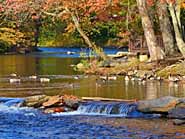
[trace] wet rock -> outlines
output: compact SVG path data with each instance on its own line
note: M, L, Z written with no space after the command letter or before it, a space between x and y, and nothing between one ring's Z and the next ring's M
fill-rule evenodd
M173 124L176 125L184 125L185 124L185 120L175 119L174 121L173 119Z
M63 98L64 105L68 107L74 109L72 110L77 110L77 108L78 108L80 103L80 99L74 96L70 95L64 95Z
M65 108L63 107L54 107L52 108L48 108L44 110L44 113L55 113L66 112Z
M62 105L63 103L62 102L62 98L61 97L57 95L58 96L53 96L49 97L48 101L45 102L41 105L45 107L49 107L58 105Z
M43 103L47 101L48 101L48 96L44 95L35 95L37 96L32 96L25 98L25 103L24 101L23 106L32 107L37 108L41 106L42 106Z
M141 101L138 102L138 110L142 112L149 113L169 113L167 112L171 110L171 109L175 108L176 105L179 104L179 98L174 97L170 96L165 96L167 97L164 97L156 99Z
M175 108L169 111L168 113L168 117L171 118L184 119L185 119L185 108L179 107L177 108Z
M65 108L63 107L56 107L58 108L54 108L54 112L65 112Z

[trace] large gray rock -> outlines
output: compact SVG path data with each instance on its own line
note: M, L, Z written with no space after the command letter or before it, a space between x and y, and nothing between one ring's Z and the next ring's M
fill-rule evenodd
M175 108L169 111L168 113L168 117L171 118L181 119L185 119L185 108L177 107L179 108Z
M168 112L168 117L170 118L185 119L185 99L183 98L181 98L179 99L180 103L176 105L176 107Z
M42 106L43 103L47 101L48 101L48 96L44 95L35 95L37 96L32 96L25 98L25 101L23 105L24 106L37 108L41 106Z
M176 105L180 103L180 102L179 98L174 97L170 96L165 96L167 97L164 97L156 99L141 101L138 102L138 110L142 112L149 113L166 113L170 110L174 108L175 108Z
M64 95L63 98L63 102L65 106L74 109L72 110L77 110L77 109L79 106L81 100L78 98L74 96L66 95Z

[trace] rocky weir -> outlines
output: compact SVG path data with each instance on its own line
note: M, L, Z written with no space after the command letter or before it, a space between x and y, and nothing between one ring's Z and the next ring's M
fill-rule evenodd
M128 102L124 101L117 102L109 101L86 101L79 98L75 96L69 95L65 95L59 96L61 95L51 96L42 95L38 95L36 96L32 96L24 98L0 98L0 104L3 105L10 107L29 107L33 108L38 109L42 112L47 114L70 113L81 115L101 115L114 117L135 118L166 118L173 119L174 124L177 125L184 125L185 123L185 98L180 98L169 96L164 97L156 99L148 100L144 100L132 102L132 101Z

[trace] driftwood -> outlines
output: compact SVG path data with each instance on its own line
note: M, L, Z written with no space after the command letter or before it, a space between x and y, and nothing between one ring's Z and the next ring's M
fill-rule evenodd
M129 100L123 99L119 99L109 98L95 97L83 97L80 99L88 101L90 100L95 101L108 101L121 102L135 102L138 100L134 99Z

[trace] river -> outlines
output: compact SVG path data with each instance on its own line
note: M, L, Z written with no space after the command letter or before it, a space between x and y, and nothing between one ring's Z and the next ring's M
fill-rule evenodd
M83 56L83 60L87 56L92 55L89 49L81 48L40 48L41 52L34 53L26 55L0 55L0 97L17 97L21 98L27 96L42 94L52 95L61 94L70 94L82 97L100 97L124 99L150 99L170 95L180 97L185 97L185 85L181 84L180 85L154 81L150 81L145 83L127 81L121 76L116 80L105 82L99 82L97 86L97 80L100 76L88 76L74 71L72 65L77 64L82 59L81 56ZM27 139L32 138L38 139L43 138L61 139L92 138L108 139L125 138L184 138L185 128L183 127L177 127L173 126L172 122L164 119L152 118L144 118L140 117L135 119L125 118L118 116L107 114L101 115L97 113L95 114L81 114L77 113L57 114L44 114L38 110L27 108L22 108L12 105L8 105L3 101L1 101L0 108L0 138L5 139L23 138ZM28 77L32 75L35 75L39 77L46 77L50 79L51 83L41 83L37 80L33 80ZM15 72L22 82L14 84L9 83L10 75ZM112 48L107 48L103 50L108 54L114 54L119 50Z

